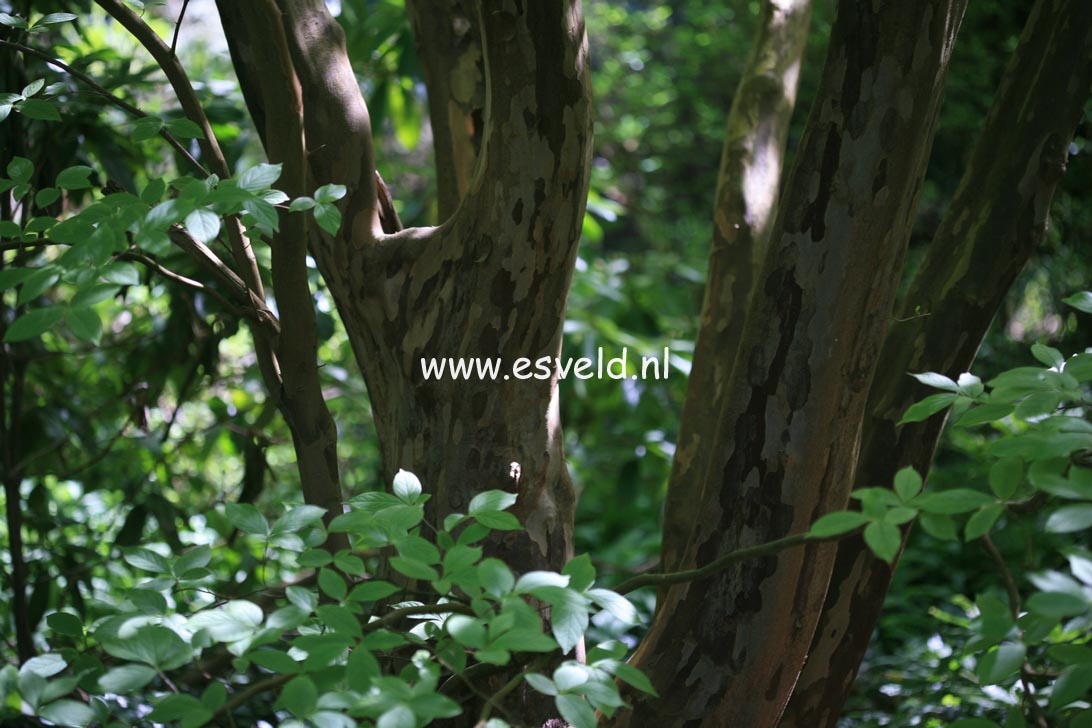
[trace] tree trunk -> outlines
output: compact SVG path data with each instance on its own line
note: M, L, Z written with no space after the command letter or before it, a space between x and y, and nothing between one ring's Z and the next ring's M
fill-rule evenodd
M705 293L692 368L681 423L679 442L697 445L704 433L704 414L722 408L723 384L730 379L739 350L748 306L763 263L778 198L789 125L794 107L800 66L806 45L811 11L811 0L772 0L765 4L750 55L728 116L717 185L712 243ZM699 448L680 448L675 456L665 511L664 531L675 535L665 538L661 560L664 570L677 570L688 561L678 548L685 544L693 521L686 502L695 495L684 485L709 466L715 450Z
M557 379L509 381L504 374L518 357L558 356L564 311L586 201L591 145L590 96L586 40L580 3L490 3L479 19L490 113L485 122L482 156L456 214L439 228L408 229L389 236L380 230L376 213L373 152L367 111L347 61L340 29L319 0L278 0L293 64L301 84L311 185L337 182L348 186L341 234L312 236L311 250L336 303L367 384L387 476L402 468L416 472L430 495L429 516L435 523L449 512L464 511L475 493L495 487L520 494L514 511L528 529L493 545L516 569L559 568L571 555L573 494L564 459L557 409ZM283 111L263 99L256 80L268 36L246 38L245 9L235 2L219 4L249 107L267 115ZM485 357L504 361L498 381L424 381L421 357Z
M472 0L407 0L407 9L415 34L416 46L428 92L429 111L436 170L439 220L444 221L452 215L469 189L482 144L485 112L485 73L480 22Z
M671 483L686 493L673 495L668 523L690 522L689 534L665 530L665 550L681 555L680 565L705 564L726 552L803 531L821 514L846 506L867 394L890 311L933 133L948 57L963 12L963 0L861 3L843 0L834 26L819 95L811 113L799 157L788 180L746 316L736 368L705 397L714 404L687 426L695 435L679 444L679 452L708 459L689 479ZM834 555L830 547L799 548L726 570L713 578L668 589L635 661L648 671L661 697L641 702L619 725L773 726L777 723L806 655L822 603Z
M927 473L943 424L943 417L897 427L902 412L925 392L906 372L937 371L954 375L968 370L1004 296L1045 232L1050 201L1065 164L1067 151L1092 81L1092 4L1081 0L1040 0L1032 10L963 179L885 339L876 380L871 388L856 486L891 486L895 471L907 465ZM891 579L892 567L874 557L858 536L840 543L828 594L803 674L796 687L783 724L791 726L835 726L875 627Z

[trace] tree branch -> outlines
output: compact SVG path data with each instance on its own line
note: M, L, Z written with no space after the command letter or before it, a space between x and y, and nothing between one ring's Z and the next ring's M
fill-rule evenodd
M199 143L213 173L222 178L230 178L231 172L201 103L180 61L158 35L134 12L120 0L95 0L101 7L131 33L149 53L165 74L186 116L200 127L202 133ZM256 297L264 302L265 293L256 259L237 217L231 217L225 226L231 245L233 255L247 285ZM255 347L264 382L271 393L279 391L280 374L278 365L268 343L255 336Z
M858 484L892 483L895 472L908 464L926 473L944 424L943 416L903 426L897 424L905 409L921 396L922 386L903 373L909 371L967 372L1013 281L1045 234L1051 198L1065 166L1067 147L1082 113L1092 74L1092 4L1081 0L1039 0L1032 8L956 192L900 305L884 340L869 397L857 469ZM878 620L893 572L889 565L875 558L858 538L840 543L820 622L784 720L794 724L831 728L837 723ZM914 317L917 307L931 315Z
M88 87L115 106L138 118L150 116L137 107L116 96L85 74L37 49L16 42L0 39L0 47L9 47L22 53L36 57L43 61L60 69ZM192 156L182 143L165 128L161 128L158 134L165 140L203 176L208 177L208 172L202 164Z
M776 554L788 548L807 543L817 543L835 541L845 537L850 534L828 537L814 537L805 533L788 536L762 544L738 549L730 552L699 568L674 572L658 573L644 573L630 578L617 585L613 590L623 595L641 588L651 586L658 587L701 580L714 575L732 565L743 561Z

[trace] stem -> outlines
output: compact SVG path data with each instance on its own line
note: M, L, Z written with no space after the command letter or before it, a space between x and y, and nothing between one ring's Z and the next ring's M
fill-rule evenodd
M805 543L818 543L839 540L857 531L827 537L814 537L807 533L791 535L765 543L734 550L699 568L677 572L640 574L624 581L613 589L620 594L625 594L646 586L664 586L707 578L740 561L772 555L791 547Z
M37 49L16 42L0 39L0 47L9 47L22 53L36 57L51 65L55 66L85 85L117 107L138 118L143 118L149 115L133 105L117 97L85 74ZM163 127L159 133L173 148L205 177L209 174L202 164L193 157L181 142Z
M1018 587L1014 577L1003 557L992 541L987 532L981 538L984 547L997 569L1005 586L1008 598L1011 617L1015 623L1019 618L1021 602ZM1048 724L1037 701L1032 694L1030 680L1030 667L1026 662L1021 666L1020 675L1020 680L1023 690L1023 701L1036 721L1036 725L1040 728L1045 728ZM1024 633L1020 630L1021 638Z
M175 26L172 42L170 47L171 55L175 57L180 32L189 2L189 0L184 0L177 20Z
M501 704L502 700L519 686L523 681L525 673L534 669L547 662L549 655L540 655L515 675L492 696L486 702L482 709L478 723L484 723L488 720L494 708L503 711Z

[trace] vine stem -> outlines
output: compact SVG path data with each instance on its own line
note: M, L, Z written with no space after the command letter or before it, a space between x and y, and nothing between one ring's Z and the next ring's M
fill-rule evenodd
M776 554L785 549L806 543L819 543L839 540L859 530L859 529L832 536L814 536L808 533L791 535L765 543L734 550L696 569L672 572L642 574L629 578L614 588L615 593L625 594L646 586L663 586L704 579L709 577L740 561Z

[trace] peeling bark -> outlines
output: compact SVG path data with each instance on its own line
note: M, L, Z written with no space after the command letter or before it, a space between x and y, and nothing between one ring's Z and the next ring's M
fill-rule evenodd
M777 0L765 3L754 44L729 113L718 177L712 243L701 320L681 423L679 443L698 443L708 425L704 414L719 410L739 352L747 308L763 263L778 198L789 125L794 107L800 63L805 49L811 10L811 0ZM689 504L695 499L700 476L717 456L715 448L681 448L675 456L665 510L665 538L661 562L665 571L681 569L687 558L676 548L684 545L693 522Z
M896 286L931 142L949 54L963 12L964 0L861 3L843 0L834 26L823 78L797 161L788 180L740 340L739 364L715 396L721 407L707 411L692 440L679 442L680 451L716 450L686 504L692 526L685 542L666 545L690 564L708 563L723 553L806 530L819 515L846 506L856 457L860 423ZM834 554L828 546L809 546L731 568L713 578L668 589L635 660L650 674L661 698L641 701L618 725L772 726L777 723L804 660L821 607ZM679 540L679 534L667 530L664 539Z
M1066 164L1067 149L1081 115L1092 80L1092 4L1079 0L1040 0L1033 8L961 183L884 341L877 377L871 389L856 486L890 486L896 471L907 464L927 473L943 424L943 417L897 427L901 415L924 391L906 372L933 371L957 374L970 368L982 340L1013 281L1047 230L1049 203ZM790 726L835 726L875 627L892 577L892 567L873 557L859 536L840 543L828 594L808 659L783 722Z

